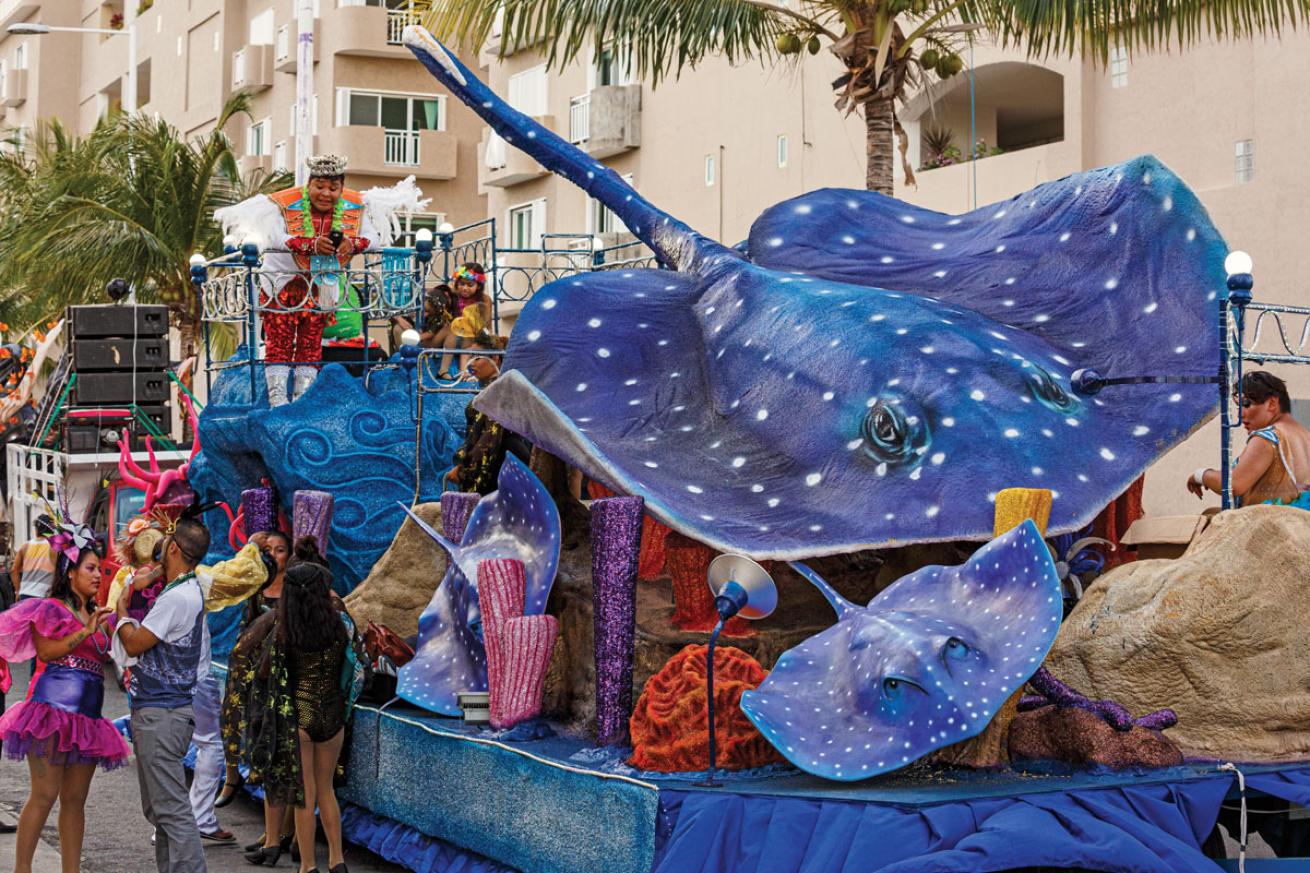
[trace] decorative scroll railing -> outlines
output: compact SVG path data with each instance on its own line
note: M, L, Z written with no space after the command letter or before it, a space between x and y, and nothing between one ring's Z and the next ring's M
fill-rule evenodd
M212 348L211 329L217 324L237 329L246 358L215 362L209 357L208 373L249 365L253 397L256 367L264 365L260 351L260 321L268 312L354 312L360 314L365 338L371 322L385 322L401 314L422 331L424 293L450 279L462 263L477 263L485 269L492 294L493 330L501 332L502 309L516 312L537 290L550 282L581 273L617 269L658 268L658 260L644 244L636 241L601 248L591 234L544 234L537 248L499 247L496 243L496 219L489 219L434 235L420 232L411 247L394 247L358 256L344 269L329 261L323 270L285 270L275 265L289 263L287 258L269 259L277 250L262 251L248 244L210 260L193 262L191 276L203 315L207 351ZM335 305L320 305L321 294L307 295L297 307L274 302L275 291L294 278L337 289ZM367 347L361 349L362 364L377 366Z

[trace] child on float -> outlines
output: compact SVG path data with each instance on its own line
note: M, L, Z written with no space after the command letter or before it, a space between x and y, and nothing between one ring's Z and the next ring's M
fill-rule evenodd
M440 340L443 348L447 350L471 348L480 335L486 333L491 322L491 306L486 293L486 272L484 267L476 262L468 262L459 267L452 277L454 292L453 318ZM449 371L453 355L443 353L439 372L444 375ZM470 355L460 355L459 372L463 373L468 365Z

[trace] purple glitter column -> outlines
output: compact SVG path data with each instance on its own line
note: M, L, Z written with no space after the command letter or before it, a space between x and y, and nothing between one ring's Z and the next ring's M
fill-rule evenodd
M443 535L456 544L460 543L469 519L480 498L480 494L468 492L446 492L441 496L442 520Z
M296 541L303 536L314 536L322 553L327 554L333 511L334 498L330 493L310 490L295 491L293 499L293 537Z
M247 536L257 533L275 530L277 526L277 517L272 488L265 486L243 490L241 497L241 511L244 521L244 531Z
M633 674L637 568L639 559L644 501L636 497L618 497L595 500L591 505L593 608L596 676L597 745L612 745L626 742L633 699Z

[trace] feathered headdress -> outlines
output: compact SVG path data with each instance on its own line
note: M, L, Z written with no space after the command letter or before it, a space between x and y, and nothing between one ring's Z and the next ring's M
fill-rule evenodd
M149 562L158 542L169 535L184 508L179 504L160 504L149 511L135 516L121 529L116 540L116 555L120 563L137 567Z
M97 541L96 533L88 526L72 520L65 495L61 489L56 489L57 508L42 498L46 508L50 523L44 537L54 555L63 555L75 566L83 550L94 547Z

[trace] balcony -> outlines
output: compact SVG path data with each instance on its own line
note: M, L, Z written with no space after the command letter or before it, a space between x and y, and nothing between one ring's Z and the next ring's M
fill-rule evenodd
M0 29L6 28L13 23L23 21L38 10L40 4L34 0L3 0L0 4Z
M641 99L641 84L601 86L582 96L573 99L570 104L570 141L577 144L593 157L600 159L613 156L638 147L641 139L640 121Z
M297 40L298 32L292 24L284 24L277 31L275 39L274 56L274 69L279 72L295 73L297 65ZM313 41L313 59L316 64L320 58L321 30L321 20L316 18L314 22Z
M405 25L418 22L418 14L405 9L391 10L374 6L343 6L326 14L324 21L324 48L329 54L399 59L412 59L412 54L400 43Z
M233 56L232 73L232 86L234 90L246 89L252 92L261 91L272 87L273 61L273 45L247 45L235 52Z
M3 83L3 91L0 101L7 107L16 107L22 105L27 100L28 80L28 70L8 70Z
M413 175L421 179L448 180L455 178L457 171L457 141L455 135L447 131L394 131L379 127L357 125L336 127L319 135L324 152L350 155L350 173L391 177Z
M547 172L537 161L497 136L493 136L489 128L484 131L479 151L483 158L478 165L479 186L505 188L545 176ZM554 116L540 116L533 119L549 129L554 129Z

